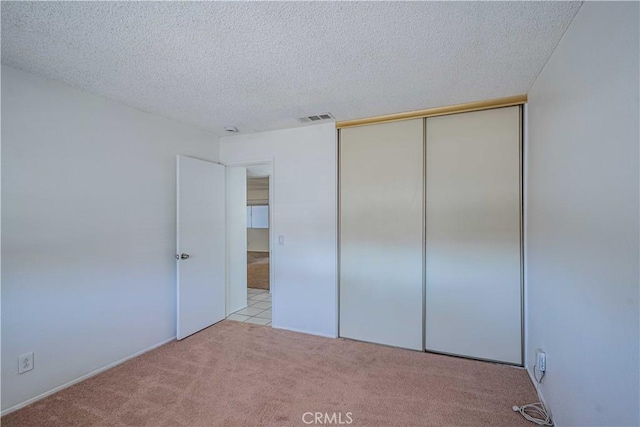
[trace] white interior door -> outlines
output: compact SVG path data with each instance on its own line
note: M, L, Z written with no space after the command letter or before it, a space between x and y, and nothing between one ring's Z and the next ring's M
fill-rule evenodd
M235 166L227 168L227 179L228 243L228 315L247 306L247 213L247 167Z
M423 349L423 174L423 119L341 129L340 138L340 336L354 339L419 350Z
M520 136L519 106L429 118L426 123L426 308L425 341L427 350L518 364L522 364L521 343L521 259L520 224Z
M177 163L177 338L182 339L225 318L225 266L226 262L225 223L225 167L219 164L182 156L177 156Z

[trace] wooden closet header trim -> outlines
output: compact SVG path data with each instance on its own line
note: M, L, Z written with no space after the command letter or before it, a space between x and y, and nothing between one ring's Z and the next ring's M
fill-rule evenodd
M358 126L398 121L418 118L429 117L468 112L489 109L519 105L527 103L527 94L509 97L482 101L478 101L467 103L441 107L437 107L421 110L377 116L366 118L342 121L336 122L336 128L339 129Z

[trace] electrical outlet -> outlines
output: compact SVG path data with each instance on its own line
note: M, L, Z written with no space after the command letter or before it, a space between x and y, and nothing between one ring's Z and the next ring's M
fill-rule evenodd
M536 358L537 370L543 374L546 370L546 353L541 349L537 349L536 352Z
M30 371L34 369L34 352L30 352L19 356L19 362L18 373L21 374Z

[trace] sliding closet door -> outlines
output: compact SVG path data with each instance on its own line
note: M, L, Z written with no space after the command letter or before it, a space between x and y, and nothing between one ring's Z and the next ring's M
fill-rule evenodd
M343 129L340 135L340 336L360 340L413 349L422 350L423 298L423 119Z
M519 106L429 118L426 122L426 187L426 309L425 342L427 350L518 364L522 364L521 343L521 302L520 121Z

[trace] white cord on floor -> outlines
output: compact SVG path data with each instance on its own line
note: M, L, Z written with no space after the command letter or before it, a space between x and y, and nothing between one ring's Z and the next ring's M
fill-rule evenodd
M518 412L526 419L538 425L545 426L553 426L553 423L545 407L541 402L524 405L520 407L514 405L512 408L514 412Z

